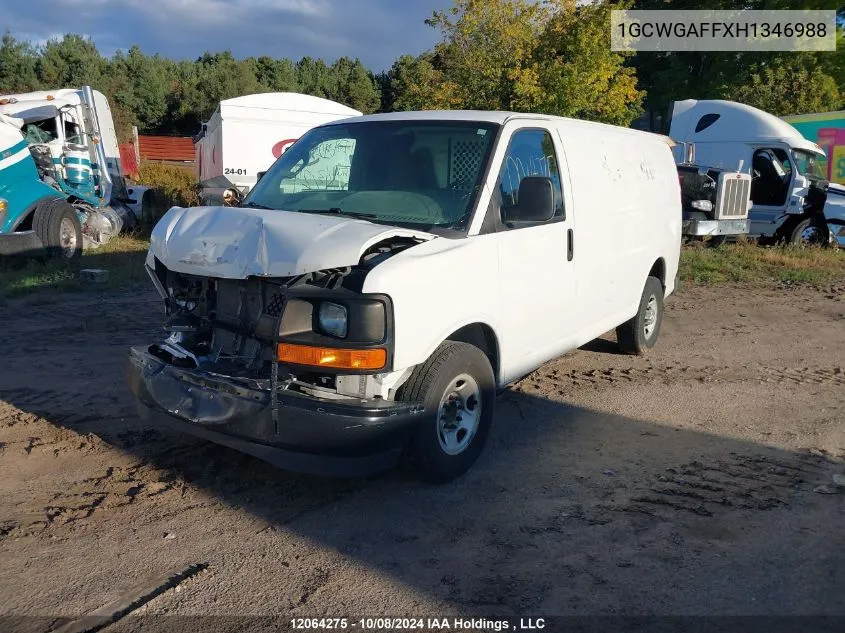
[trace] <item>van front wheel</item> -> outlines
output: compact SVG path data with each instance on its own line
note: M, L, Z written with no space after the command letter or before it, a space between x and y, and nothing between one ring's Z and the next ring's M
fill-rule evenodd
M423 418L412 439L410 456L424 478L434 483L445 483L462 475L475 463L486 442L492 423L495 394L495 381L491 365L485 354L475 346L463 342L445 341L426 362L417 368L401 391L399 400L423 403L424 409Z
M625 354L642 355L656 343L662 321L664 306L664 292L663 287L659 279L649 276L647 280L641 298L637 314L629 321L617 327L616 331L618 345Z

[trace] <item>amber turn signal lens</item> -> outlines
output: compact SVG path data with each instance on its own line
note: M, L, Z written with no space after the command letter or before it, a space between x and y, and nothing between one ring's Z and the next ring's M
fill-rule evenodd
M365 349L351 349L329 348L279 343L277 347L277 361L300 365L340 369L365 370L377 370L382 368L386 365L387 355L385 348Z

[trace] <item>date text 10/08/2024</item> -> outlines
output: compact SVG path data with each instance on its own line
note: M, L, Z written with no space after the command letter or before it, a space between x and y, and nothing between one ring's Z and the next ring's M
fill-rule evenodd
M389 630L453 630L466 632L483 631L499 631L518 630L525 631L545 629L545 620L541 618L521 618L516 622L479 618L382 618L295 618L290 621L291 630L333 630L356 629L363 631L376 630L380 631Z

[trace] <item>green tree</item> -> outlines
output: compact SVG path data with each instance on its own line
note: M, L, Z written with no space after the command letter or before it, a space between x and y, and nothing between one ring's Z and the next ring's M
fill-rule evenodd
M197 60L190 71L181 73L177 81L180 92L180 102L177 112L183 126L193 123L194 131L213 114L221 100L261 92L266 90L259 82L250 63L236 60L228 50L220 53L206 53Z
M314 96L330 99L334 99L338 93L337 79L327 64L321 59L316 60L310 57L304 57L295 65L296 77L300 92Z
M624 125L629 124L639 113L643 94L637 87L635 71L625 65L626 55L611 52L609 44L610 3L599 0L578 6L574 0L457 0L449 11L435 12L427 23L441 30L444 40L435 47L433 55L416 58L400 58L391 70L391 86L396 107L419 106L531 111L576 117Z
M37 64L37 73L41 84L48 88L54 88L75 87L87 84L99 87L103 79L106 62L98 51L93 41L76 34L69 34L60 39L50 39L43 48Z
M845 16L837 29L837 44L836 51L823 52L818 54L819 65L821 70L827 74L833 77L842 96L840 100L840 107L845 108Z
M260 84L269 91L278 92L294 92L298 90L298 86L295 65L290 59L277 59L266 56L261 56L256 59L251 60L254 66L254 71L257 79Z
M435 66L434 54L426 53L419 56L403 55L395 61L391 68L381 79L383 95L382 100L382 109L386 111L421 110L437 106L438 93L444 76Z
M16 93L33 91L38 89L39 85L36 69L38 58L36 50L27 42L18 41L7 31L3 36L0 45L0 93Z
M330 71L335 78L334 83L337 91L330 97L341 103L367 114L374 112L380 107L380 94L374 77L363 65L358 59L352 60L346 57L342 57L331 66Z
M559 4L545 28L535 55L535 64L531 71L537 78L534 84L523 82L517 105L542 112L628 126L642 112L641 105L644 94L637 86L636 74L633 68L626 66L626 59L630 54L612 52L609 44L610 6L607 2L595 1L578 6L568 2Z
M539 40L548 21L549 13L545 5L529 0L456 0L454 6L448 10L435 12L426 23L441 31L444 40L435 46L435 54L443 81L432 96L433 104L442 107L455 107L467 109L510 109L515 96L520 96L536 82L536 74L533 67Z
M821 89L826 95L819 102L831 103L828 77L834 77L840 96L845 90L845 52L841 19L838 33L839 49L835 52L804 53L691 51L687 52L639 52L628 62L636 69L640 84L647 92L645 103L647 109L656 116L665 115L670 102L684 99L753 98L752 92L745 87L752 83L763 86L767 83L766 77L795 75L803 68L802 77L813 77L813 81L821 81ZM666 9L681 10L704 9L796 9L794 0L746 0L740 4L727 0L633 0L632 9ZM801 9L836 9L837 1L823 0L812 0L802 3ZM817 87L813 84L802 84L801 90L817 92ZM783 87L796 91L797 85ZM785 109L792 109L787 101Z
M168 95L174 81L173 62L157 56L146 56L138 46L132 46L123 62L124 72L131 88L132 101L128 104L134 113L141 131L148 132L160 129L165 120L168 109ZM114 58L111 65L116 65Z
M136 102L129 74L126 72L125 57L120 50L115 55L105 67L99 84L94 87L104 92L109 101L113 120L118 138L121 143L132 140L132 126L138 124L135 110Z
M787 57L778 57L768 63L755 65L747 76L746 83L726 87L720 96L724 98L748 104L779 116L836 110L842 104L842 96L835 79L817 67L810 67L797 56Z

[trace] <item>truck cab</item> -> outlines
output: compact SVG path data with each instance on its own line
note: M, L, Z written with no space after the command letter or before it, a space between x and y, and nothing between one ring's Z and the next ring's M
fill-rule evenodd
M0 206L4 207L0 227L0 254L19 254L46 249L73 258L85 248L100 246L121 231L122 227L133 225L142 206L145 187L128 188L121 169L117 138L108 101L103 94L86 86L80 89L66 89L0 96Z
M687 100L674 102L670 109L669 136L679 144L695 144L696 164L721 170L735 170L751 177L749 224L748 235L762 239L792 243L845 244L845 206L838 204L837 186L830 187L820 166L826 157L821 147L803 138L795 128L771 114L744 104L719 100Z

